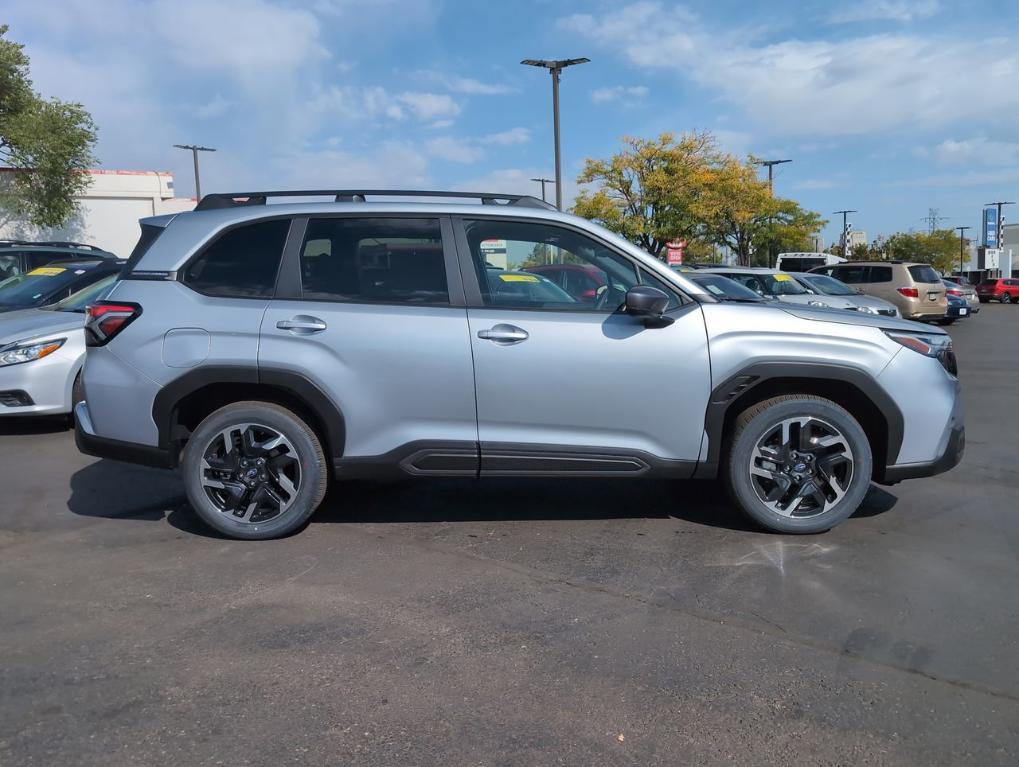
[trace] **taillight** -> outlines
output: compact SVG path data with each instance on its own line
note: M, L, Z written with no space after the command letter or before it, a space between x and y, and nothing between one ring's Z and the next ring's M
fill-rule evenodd
M906 297L913 298L919 298L919 290L914 287L909 287L905 288L898 288L897 292Z
M85 334L86 345L94 347L104 345L123 330L136 318L143 312L141 306L135 303L107 301L101 301L90 305L86 309Z
M958 289L947 289L947 294L955 296L960 297L963 295L962 291Z

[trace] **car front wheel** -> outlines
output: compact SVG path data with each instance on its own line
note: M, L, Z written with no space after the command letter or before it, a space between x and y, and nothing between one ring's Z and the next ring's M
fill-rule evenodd
M326 461L318 436L302 419L286 408L266 402L238 402L219 409L204 419L190 436L182 455L181 467L190 504L202 520L218 531L234 538L257 540L282 537L303 525L320 504L325 494L328 477Z
M1007 293L1003 293L1000 299L1001 303L1006 304L1011 303L1013 299L1012 298L1011 294Z
M731 497L747 515L764 527L774 532L807 534L826 531L852 515L862 502L869 488L872 469L872 452L865 432L852 415L832 401L813 395L786 395L763 401L743 412L736 421L724 476Z

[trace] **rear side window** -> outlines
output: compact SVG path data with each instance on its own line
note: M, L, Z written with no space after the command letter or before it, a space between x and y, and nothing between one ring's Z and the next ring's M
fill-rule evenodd
M140 224L141 233L139 239L131 253L124 268L124 274L130 273L160 235L165 231L164 227L155 226L150 224Z
M411 304L449 304L449 298L440 226L438 219L363 218L310 219L301 253L301 271L303 298L310 300Z
M893 281L893 271L892 267L886 266L873 266L869 268L869 277L867 282L872 283L885 283Z
M841 281L848 284L855 284L867 282L867 277L868 267L864 266L840 266L835 269L832 276Z
M913 280L920 283L940 283L940 278L935 270L931 266L925 265L915 265L907 268Z
M277 219L237 227L228 231L209 245L201 255L187 266L183 278L184 283L201 293L212 296L265 298L272 296L290 223L288 219Z

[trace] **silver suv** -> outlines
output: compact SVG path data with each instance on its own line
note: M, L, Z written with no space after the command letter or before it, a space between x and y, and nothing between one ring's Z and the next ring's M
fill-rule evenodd
M144 219L139 243L108 298L88 308L84 400L76 407L78 447L88 454L181 470L191 506L209 525L232 537L258 539L284 535L304 525L321 501L331 478L461 476L721 478L735 503L762 526L785 534L825 531L854 513L873 480L888 484L949 470L960 460L965 436L951 339L939 330L905 321L780 302L731 301L710 292L595 223L558 212L530 196L345 190L205 196L194 212ZM592 280L554 284L535 267L567 264L580 266ZM327 195L329 202L266 203L268 198Z

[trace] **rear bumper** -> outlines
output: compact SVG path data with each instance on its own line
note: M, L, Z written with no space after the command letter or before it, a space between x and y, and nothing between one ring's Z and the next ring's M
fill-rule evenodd
M880 484L891 485L907 479L912 479L932 476L946 472L958 465L962 458L965 446L965 427L959 424L951 430L944 452L935 460L928 462L902 464L886 467L883 478L878 480Z
M86 402L79 402L74 410L75 418L75 443L80 452L92 456L159 468L173 468L174 464L170 452L157 447L102 437L95 434Z

